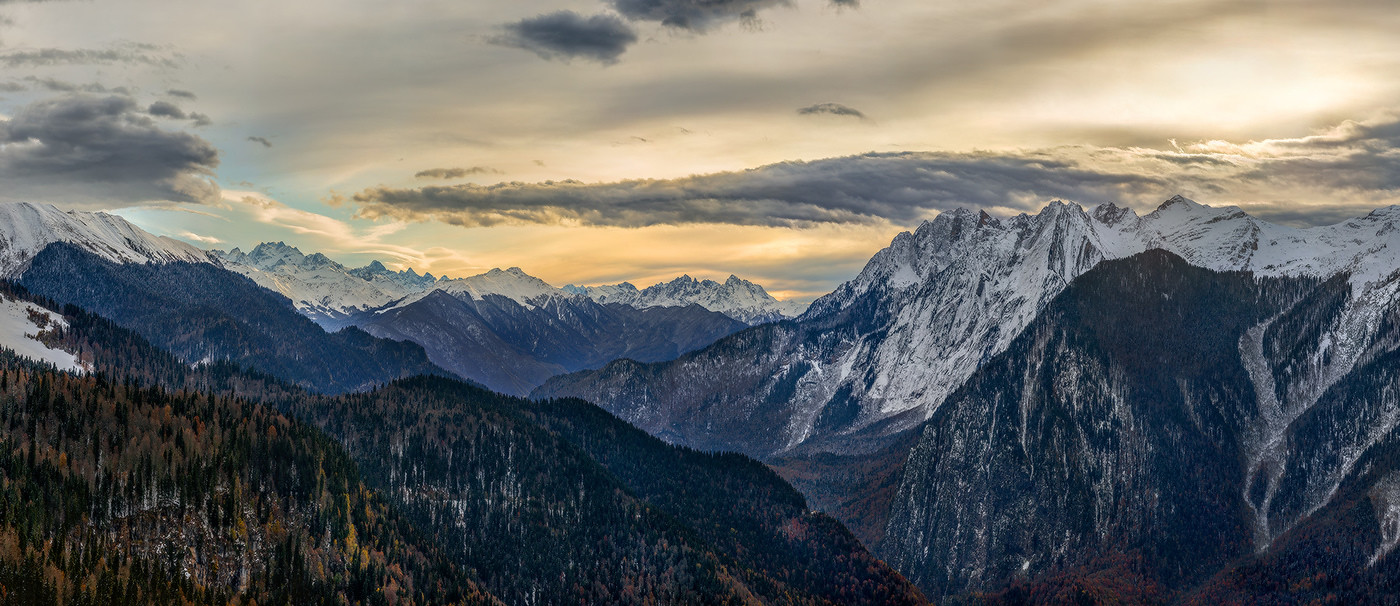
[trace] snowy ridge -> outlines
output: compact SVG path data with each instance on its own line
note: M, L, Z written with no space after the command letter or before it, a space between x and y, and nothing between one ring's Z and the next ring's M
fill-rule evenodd
M1220 271L1247 270L1257 274L1326 277L1349 271L1355 297L1346 315L1374 330L1377 303L1390 300L1373 291L1391 288L1389 277L1400 265L1400 207L1389 207L1331 226L1300 228L1277 225L1252 217L1236 206L1210 207L1177 195L1146 216L1109 204L1087 210L1073 203L1053 202L1039 213L1000 218L965 209L949 211L894 239L889 247L876 254L858 276L815 302L801 318L805 322L833 318L867 297L889 318L879 336L864 335L849 343L839 359L803 359L791 361L843 371L810 375L820 387L800 396L789 430L791 446L810 438L815 419L830 398L846 385L862 405L851 431L917 409L923 414L904 416L896 431L926 418L987 359L1004 350L1037 313L1073 279L1105 259L1124 258L1151 248L1166 249L1195 265Z
M687 274L668 282L664 282L639 290L630 283L586 287L569 285L564 287L565 291L585 295L600 303L620 303L639 308L683 306L697 304L709 310L723 313L737 320L753 325L795 317L806 308L803 304L793 301L781 301L774 298L760 285L731 275L722 283L711 280L696 280Z
M526 273L517 266L504 270L494 268L485 273L458 279L442 279L435 288L454 295L468 295L473 299L481 299L488 295L499 295L513 300L523 305L529 305L532 300L553 295L569 295L564 291L554 287L542 280Z
M75 372L85 369L74 354L45 344L40 337L48 330L68 328L67 321L62 316L35 304L11 298L0 293L0 348L9 349L24 357L52 364L60 370Z
M118 216L99 212L63 211L49 204L22 202L0 202L0 277L13 278L23 273L33 258L47 246L56 242L65 242L82 248L106 260L119 263L179 262L208 263L213 262L209 254L189 244L166 237L158 237L144 231Z
M417 302L437 290L464 299L480 300L491 295L503 296L529 309L553 298L588 297L599 303L622 303L639 309L653 307L682 307L694 303L751 325L796 316L804 306L776 300L757 284L732 276L722 284L709 280L697 281L688 276L640 290L626 281L618 285L583 287L570 285L559 289L517 267L497 269L464 278L435 277L430 273L420 275L413 270L391 271L377 260L361 268L348 268L319 253L307 254L282 242L262 243L251 250L211 251L227 268L248 277L260 285L288 297L300 312L324 324L367 311L385 312Z
M408 294L407 290L395 290L389 281L373 282L353 275L349 269L319 253L305 255L298 249L281 242L260 244L246 254L237 248L227 252L217 251L213 253L224 261L227 268L251 279L259 285L279 293L291 300L299 312L319 321L330 318L336 318L385 305Z

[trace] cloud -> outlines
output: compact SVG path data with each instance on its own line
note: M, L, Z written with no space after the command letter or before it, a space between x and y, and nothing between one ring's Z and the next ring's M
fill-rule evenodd
M491 39L491 43L528 50L546 59L558 59L567 61L576 57L607 64L614 63L638 38L636 32L627 24L615 16L603 14L586 17L568 9L541 15L503 26L503 33Z
M145 65L162 68L173 68L179 66L179 61L175 58L158 52L158 47L142 44L128 44L118 48L104 49L69 49L51 48L23 49L0 52L0 66L12 68L21 67L36 67L66 65L97 65L120 64Z
M974 153L876 153L804 162L783 162L740 172L725 172L674 179L585 183L571 180L487 185L466 184L412 188L371 187L342 200L358 205L357 217L440 222L464 226L516 224L640 227L659 225L708 224L803 227L825 224L914 224L936 212L962 206L1013 212L1034 210L1050 199L1072 200L1088 205L1110 202L1146 207L1175 192L1187 193L1217 203L1238 203L1265 218L1296 224L1323 224L1375 206L1400 202L1400 116L1388 115L1369 121L1345 123L1314 136L1243 143L1204 141L1165 149L1080 146Z
M170 89L165 92L169 96L181 98L189 100L196 100L197 98L196 94L190 91L177 89Z
M182 109L172 103L165 101L156 101L151 104L147 110L150 115L175 119L186 119L187 115Z
M131 91L126 87L108 87L99 83L92 83L80 84L49 78L44 78L30 75L24 78L25 81L52 92L82 92L103 94L107 93L125 95L130 95Z
M612 4L617 11L628 19L659 22L667 26L699 32L703 32L715 25L733 21L751 21L757 18L758 11L772 7L789 5L788 0L612 0Z
M273 144L270 140L264 137L258 136L249 136L245 139L248 141L258 143L262 145L266 148L272 148Z
M815 115L826 114L838 116L846 116L855 117L863 120L867 117L860 111L854 108L840 104L834 103L820 103L797 109L797 113L801 115Z
M190 231L182 231L177 234L180 238L204 244L218 244L223 242L223 240L217 237L201 235Z
M592 184L575 181L482 185L468 184L402 189L375 186L348 198L359 207L358 216L366 218L390 217L410 221L437 220L466 227L510 224L578 225L631 227L705 223L766 226L807 227L819 224L912 223L945 209L963 205L1030 208L1054 196L1097 203L1160 190L1166 185L1153 177L1086 170L1060 160L978 154L918 153L871 154L806 162L785 162L748 170L664 180L637 180Z
M475 166L468 168L437 168L429 169L417 172L414 176L419 179L456 179L478 174L503 174L498 170L490 167L480 166Z
M304 242L309 241L314 249L327 252L373 253L379 255L390 255L397 260L423 260L425 254L416 248L388 243L384 239L404 229L403 223L388 223L361 229L346 221L287 205L261 192L224 190L223 194L224 214L233 214L237 223L243 217L266 226L277 232L285 232ZM264 230L262 238L274 237Z
M181 120L190 119L193 127L201 127L211 125L212 121L207 115L196 112L187 113L175 104L161 100L152 103L148 108L147 113L153 116ZM261 137L251 138L271 148L271 143Z
M17 110L9 121L0 121L0 182L6 183L2 196L18 199L33 198L79 205L119 206L158 201L206 203L218 200L219 190L211 178L219 162L219 151L206 141L189 133L162 129L130 97L71 94L32 103Z

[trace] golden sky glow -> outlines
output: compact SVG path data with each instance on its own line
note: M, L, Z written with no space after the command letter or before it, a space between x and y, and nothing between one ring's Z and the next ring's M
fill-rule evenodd
M155 117L157 128L190 133L218 150L217 167L194 168L223 192L163 202L159 188L54 186L14 173L23 162L0 158L0 175L17 184L7 196L118 211L153 231L207 246L232 247L279 239L355 265L372 259L455 276L515 265L556 284L632 281L642 286L683 273L716 279L739 273L782 295L810 299L849 277L896 233L956 202L941 189L909 212L889 213L880 200L832 201L857 219L774 224L735 213L639 226L579 225L534 198L509 215L549 217L486 227L458 227L441 221L502 200L475 191L401 212L356 202L328 204L376 188L408 195L433 186L567 180L601 184L659 178L691 195L742 206L768 201L770 184L739 174L722 194L703 189L732 180L688 181L689 176L877 152L985 153L1008 159L1063 158L1082 170L1144 177L1097 189L1026 185L1005 203L971 198L964 203L1015 212L1073 193L1145 206L1183 190L1210 204L1238 204L1296 222L1332 220L1338 211L1396 202L1396 183L1369 172L1358 177L1361 186L1290 179L1316 162L1350 161L1347 170L1390 171L1395 152L1388 147L1400 86L1400 13L1391 2L1218 1L1112 2L1102 0L953 2L866 0L856 8L815 0L733 2L757 10L757 21L723 14L689 30L660 24L606 0L518 2L221 1L59 1L2 5L8 24L0 28L0 115L21 117L32 104L63 95L128 96L140 111L159 99L175 104L188 118ZM603 18L636 39L619 43L610 59L532 47L513 27L559 10ZM1351 155L1288 146L1286 162L1254 158L1241 150L1346 129L1347 120L1372 126L1364 142L1347 141ZM599 187L558 203L586 206L602 196L608 205L592 211L660 212L655 201ZM478 168L456 179L432 180L414 174L432 168ZM1192 154L1226 163L1181 168ZM1252 161L1267 164L1269 179L1244 170ZM871 178L910 174L883 165ZM981 170L977 160L962 157L955 166Z

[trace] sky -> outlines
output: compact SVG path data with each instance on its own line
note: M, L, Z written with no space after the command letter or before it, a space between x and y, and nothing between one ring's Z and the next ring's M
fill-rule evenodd
M557 285L632 282L641 287L682 274L719 279L733 273L763 284L778 297L811 300L850 278L896 234L953 207L983 208L995 214L1034 212L1053 199L1126 205L1145 213L1175 193L1295 225L1327 224L1400 202L1400 17L1392 0L1177 0L1131 3L1101 0L947 2L924 0L777 0L302 1L0 0L0 199L50 202L63 208L114 211L152 232L223 250L279 240L357 266L377 258L387 265L459 277L514 265Z

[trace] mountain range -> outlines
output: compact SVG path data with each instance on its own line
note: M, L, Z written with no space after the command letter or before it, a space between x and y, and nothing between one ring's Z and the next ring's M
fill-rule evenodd
M496 394L450 378L420 376L355 394L325 397L225 362L191 366L110 321L71 305L62 307L11 284L0 286L0 298L62 327L43 339L46 348L78 355L92 372L72 374L0 350L0 529L0 601L29 605L85 603L118 604L257 603L281 604L850 603L926 604L919 592L885 564L873 558L837 521L810 510L797 492L763 465L738 455L712 455L666 445L582 400L537 403Z
M306 254L281 242L260 244L249 251L203 251L173 239L152 236L115 215L60 210L46 204L8 203L0 206L8 227L0 230L0 276L23 281L34 292L106 314L192 361L226 359L259 362L258 368L310 388L331 393L364 389L415 372L450 373L506 393L524 395L555 374L599 367L619 357L649 362L671 359L757 322L799 313L803 306L774 299L760 286L732 276L724 284L685 277L638 291L630 285L556 288L516 267L462 278L437 277L408 269L393 272L377 261L350 269L319 253ZM292 311L333 332L325 335L287 312L288 302ZM409 341L425 349L420 355L392 342ZM65 245L72 249L41 256L50 245ZM177 322L164 321L173 309L183 309ZM632 291L626 301L602 293Z
M362 312L382 309L388 305L403 306L439 290L467 300L480 300L488 295L500 295L528 308L540 297L581 297L603 304L616 303L639 309L696 305L717 312L749 325L795 317L806 308L800 303L776 300L760 286L732 275L723 283L707 280L697 281L687 275L640 290L626 281L615 285L555 287L515 267L503 270L498 268L463 278L434 277L431 273L420 275L413 270L392 271L376 260L360 268L348 268L319 253L307 254L282 242L260 244L246 253L236 248L227 252L215 250L207 253L221 260L225 266L292 300L299 311L322 324L335 327L344 326L349 317Z
M588 398L657 436L698 448L745 452L771 462L935 598L1000 589L1052 593L1103 575L1128 574L1161 590L1153 600L1191 586L1206 594L1240 586L1237 563L1259 557L1297 561L1282 545L1318 549L1316 533L1343 536L1371 556L1317 574L1341 578L1362 573L1391 592L1367 567L1390 551L1389 475L1358 462L1388 457L1398 406L1388 372L1373 366L1394 352L1393 318L1400 281L1400 208L1390 207L1328 227L1296 228L1266 223L1233 207L1213 208L1176 196L1145 216L1109 205L1088 209L1054 202L1039 214L1000 218L969 210L948 212L897 238L858 275L794 320L751 328L673 361L649 364L626 361L549 380L534 396ZM1360 494L1377 510L1347 510L1356 529L1347 532L1315 521Z
M266 403L287 418L267 420L342 448L368 490L383 496L415 565L356 582L422 583L424 561L456 562L470 573L434 581L465 595L516 602L627 602L644 593L668 601L815 603L963 602L984 603L1391 603L1400 598L1400 392L1400 206L1330 225L1301 228L1268 223L1234 207L1210 207L1177 195L1145 215L1109 204L1091 208L1055 201L1038 213L1004 217L963 209L946 212L895 239L856 276L802 311L733 276L723 283L682 278L640 290L630 284L556 288L515 268L455 279L391 270L379 263L353 269L280 243L209 253L134 230L110 215L7 208L23 221L3 255L18 286L0 302L0 344L69 372L140 376L127 380ZM343 567L352 552L316 548L322 566ZM638 555L680 565L618 572ZM112 355L147 341L174 354ZM13 364L28 384L57 371ZM301 577L348 595L343 577L315 577Z
M1216 270L1242 270L1264 275L1330 276L1348 272L1358 292L1348 311L1353 326L1374 324L1378 305L1393 294L1394 284L1382 279L1400 265L1400 245L1388 247L1400 222L1400 209L1393 207L1329 227L1295 228L1261 222L1236 207L1213 208L1176 196L1145 216L1110 204L1090 209L1055 201L1038 214L999 219L967 209L953 210L895 238L889 247L876 254L858 276L813 303L795 322L769 325L736 334L692 354L641 369L625 359L599 370L554 378L535 393L540 396L572 395L591 399L653 433L699 447L731 449L762 457L805 451L852 452L867 449L926 421L943 400L987 360L1004 350L1046 304L1078 276L1106 259L1123 258L1150 249L1170 250L1198 266ZM753 412L769 415L761 426L781 430L750 433ZM1347 335L1352 351L1360 335ZM733 360L736 367L713 372Z

